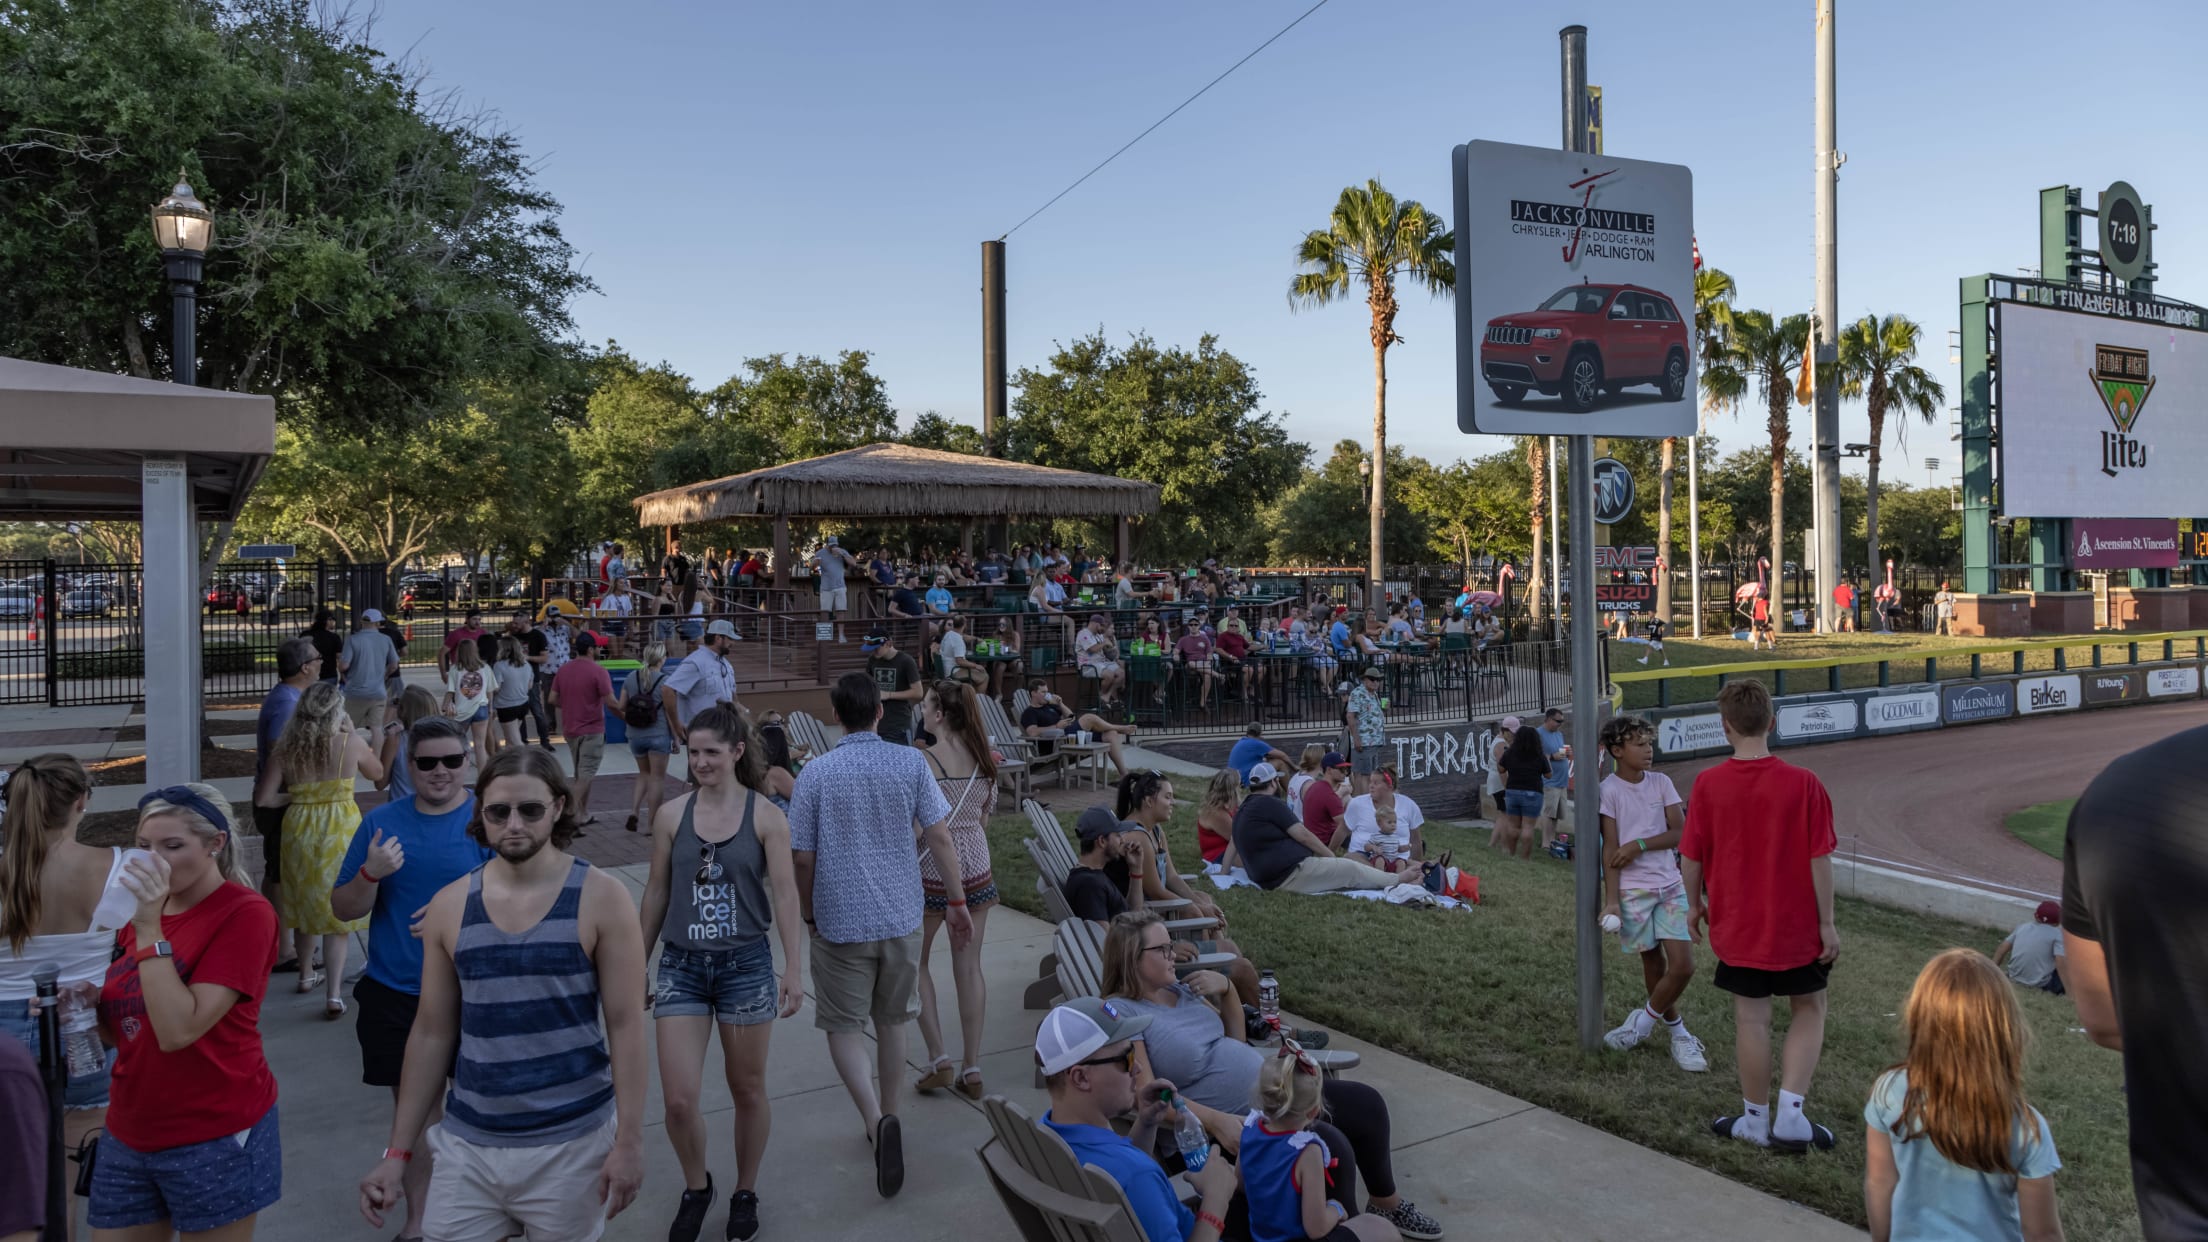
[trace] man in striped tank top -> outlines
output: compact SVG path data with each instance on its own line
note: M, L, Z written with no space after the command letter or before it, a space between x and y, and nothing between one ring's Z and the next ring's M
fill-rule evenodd
M540 748L514 748L492 758L478 781L473 837L496 852L481 868L437 893L423 918L421 998L405 1058L389 1148L361 1183L361 1213L375 1227L403 1196L403 1171L420 1137L435 1155L422 1234L436 1242L492 1242L522 1235L534 1242L597 1242L608 1219L630 1205L642 1180L641 1125L650 1074L644 1017L645 953L635 907L621 881L564 851L578 825L559 760ZM452 1082L441 1123L422 1131L449 1069Z

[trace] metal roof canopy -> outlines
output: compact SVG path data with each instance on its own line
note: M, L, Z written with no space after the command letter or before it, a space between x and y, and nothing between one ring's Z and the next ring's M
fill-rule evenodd
M184 463L195 520L233 520L275 448L274 404L268 396L184 386L0 356L0 520L137 520L143 513L142 469L147 458L170 458Z

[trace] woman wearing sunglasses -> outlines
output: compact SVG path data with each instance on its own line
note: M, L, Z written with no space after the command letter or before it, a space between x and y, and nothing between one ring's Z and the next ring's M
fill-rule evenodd
M705 1056L715 1025L719 1030L735 1121L736 1187L730 1201L727 1237L736 1242L754 1237L759 1228L756 1186L771 1121L764 1079L773 1020L797 1014L803 1000L797 896L788 822L765 794L765 762L745 717L733 707L716 706L697 713L688 724L689 766L697 791L664 805L654 819L650 871L639 914L644 944L663 941L653 1005L667 1132L686 1182L669 1233L670 1242L695 1242L715 1195L700 1099ZM769 924L781 941L786 970L777 982Z
M1105 999L1131 1001L1136 1012L1151 1018L1142 1041L1135 1043L1135 1082L1138 1093L1154 1075L1171 1081L1214 1140L1231 1154L1240 1149L1245 1123L1263 1068L1276 1052L1250 1045L1242 1007L1225 977L1204 970L1178 980L1170 934L1155 911L1122 913L1113 919L1104 944L1102 986ZM1322 1081L1323 1119L1312 1126L1336 1157L1353 1159L1369 1200L1361 1209L1388 1220L1406 1239L1440 1239L1442 1227L1398 1193L1392 1165L1389 1110L1383 1095L1367 1084L1337 1078Z
M377 782L383 775L383 766L367 742L352 727L338 683L318 683L304 691L255 789L255 805L287 805L283 822L282 881L278 896L282 924L295 929L295 950L299 965L298 992L306 995L325 983L325 1017L335 1020L347 1011L340 994L351 934L366 927L366 919L340 920L330 906L335 878L362 817L352 789L355 775ZM313 973L312 936L322 937L323 974Z

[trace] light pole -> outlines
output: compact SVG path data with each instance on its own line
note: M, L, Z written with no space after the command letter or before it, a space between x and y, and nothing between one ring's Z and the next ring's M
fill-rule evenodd
M196 354L195 331L197 288L203 277L204 258L213 238L213 214L197 198L181 172L173 191L152 208L152 224L172 291L172 380L183 385L196 385Z

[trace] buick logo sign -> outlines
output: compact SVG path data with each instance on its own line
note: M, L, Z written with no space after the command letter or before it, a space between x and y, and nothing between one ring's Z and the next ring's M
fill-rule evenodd
M1600 458L1593 463L1594 504L1593 517L1597 523L1608 525L1618 523L1632 514L1635 500L1635 485L1631 472L1623 463L1611 458Z

